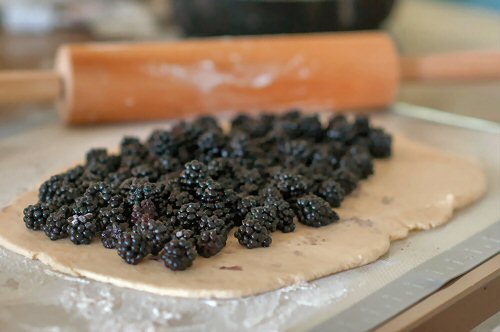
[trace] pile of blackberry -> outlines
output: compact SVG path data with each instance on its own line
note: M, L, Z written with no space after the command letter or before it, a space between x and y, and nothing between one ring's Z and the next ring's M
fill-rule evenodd
M168 130L155 130L145 142L133 137L126 137L122 140L119 154L110 154L104 149L92 149L87 154L85 163L61 174L54 175L39 187L39 202L24 209L24 220L26 227L34 231L43 231L51 241L67 238L76 245L86 245L100 240L105 248L116 250L119 256L129 264L138 264L150 255L163 261L166 267L173 270L184 270L190 267L197 256L210 257L219 253L226 244L230 231L236 227L234 235L242 246L250 249L271 246L272 233L278 231L286 233L295 231L295 220L307 226L320 227L336 222L339 218L333 208L339 207L346 196L355 190L361 180L374 174L373 158L388 158L391 154L392 137L382 129L371 127L368 117L360 116L350 121L345 115L335 115L324 126L317 115L304 115L297 111L291 111L281 116L267 114L256 117L240 115L233 119L229 131L224 132L217 120L211 117L200 117L191 122L180 122Z

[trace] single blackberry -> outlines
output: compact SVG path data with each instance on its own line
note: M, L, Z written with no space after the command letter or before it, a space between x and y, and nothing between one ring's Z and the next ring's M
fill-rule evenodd
M279 131L283 133L284 137L291 138L297 138L301 137L302 133L300 122L300 117L301 119L300 113L296 110L291 110L283 115L275 121L275 125Z
M136 166L131 169L131 175L139 179L143 179L148 181L151 182L156 182L158 179L160 175L157 169L152 165L143 163Z
M283 199L283 194L282 196L281 192L276 186L272 185L268 185L263 188L259 191L259 197L264 200L271 199Z
M107 150L104 148L93 148L86 153L86 162L89 163L100 163L105 162L108 156Z
M299 164L308 164L311 162L314 152L312 144L306 140L302 139L298 139L292 140L286 139L278 144L278 150L283 158L283 163L288 167L292 167Z
M72 168L63 174L65 182L74 183L80 184L79 181L84 173L84 167L79 165L73 168Z
M77 215L93 214L93 215L97 216L100 208L100 204L99 206L100 201L96 198L88 194L84 194L84 195L76 199L75 203L72 206L74 214Z
M135 203L132 209L131 220L133 224L138 224L142 222L145 222L151 219L156 219L158 216L157 210L155 205L151 198L142 200L140 203Z
M259 187L262 182L262 176L258 170L254 168L250 169L244 167L240 167L236 172L235 176L239 182L239 186L238 190L249 195L253 195L258 194Z
M294 221L295 213L290 204L282 199L278 199L274 197L268 197L265 202L266 206L270 206L275 208L278 221L276 226L278 230L282 231L283 233L287 233L295 231L295 225Z
M225 201L218 201L211 203L201 203L202 208L208 216L213 216L222 219L225 223L227 227L233 227L235 220L235 214L232 207L227 205Z
M24 216L23 218L25 225L28 229L37 230L42 230L48 219L51 213L52 208L48 204L42 203L36 203L38 204L30 205L23 210Z
M180 181L179 179L180 184L184 186L189 189L192 189L198 187L200 181L202 181L206 179L208 175L208 171L205 164L194 159L193 161L186 163L182 172L180 176Z
M353 172L346 168L340 168L334 171L332 176L335 181L340 184L340 185L344 191L344 195L349 195L357 187L359 179Z
M193 195L186 191L176 188L170 194L168 198L168 203L172 208L176 212L181 206L189 203L194 201L195 200Z
M164 130L154 130L150 136L147 141L147 145L151 153L156 156L164 156L162 155L176 156L178 152L179 146L179 141L172 132Z
M262 222L249 216L242 221L242 225L239 227L235 233L235 236L238 240L240 244L250 249L262 247L270 247L272 240L270 233Z
M124 223L112 222L106 226L106 228L101 234L101 241L104 247L108 249L115 249L118 243L118 240L121 234L130 230L128 223Z
M210 161L207 165L207 167L208 175L216 180L221 177L230 177L233 173L234 169L232 161L232 159L224 157L220 157L222 158L217 158Z
M161 259L163 260L166 267L172 270L177 271L185 270L191 266L197 255L193 242L182 239L173 239L167 243L161 253Z
M112 172L116 171L119 167L121 163L121 157L114 155L109 155L105 149L101 149L93 149L88 152L86 158L87 161L85 169L84 176L91 180L97 181L104 180L107 175Z
M64 238L68 237L68 229L69 225L67 219L71 215L71 211L70 207L66 206L62 206L58 211L52 213L48 218L46 223L43 227L43 229L48 238L53 241Z
M223 132L222 128L219 125L215 117L204 115L206 116L200 116L195 119L192 124L192 126L197 128L202 132L212 131L217 132Z
M120 144L120 152L122 156L131 156L136 157L141 160L147 157L148 151L146 147L140 142L139 138L130 136L125 136L122 140Z
M87 213L83 215L74 215L68 218L68 223L69 235L70 239L74 244L79 245L83 244L85 245L90 244L93 239L96 235L98 231L97 221L94 214L90 213Z
M333 211L328 202L319 197L315 195L310 194L300 197L296 202L296 210L299 222L305 225L313 227L319 227L328 225L339 220L339 218L335 211Z
M326 129L326 137L334 141L345 143L352 142L356 137L356 131L354 126L348 122L344 115L336 115L330 120Z
M349 158L351 163L355 165L350 166L352 170L357 171L358 178L365 179L374 173L374 166L372 158L368 151L362 149L355 148L351 148L350 153L348 154L341 160L340 167L345 167L349 164L342 164L345 157Z
M221 219L215 216L209 216L205 215L201 217L201 218L198 225L198 229L201 231L215 230L220 234L226 232L226 225L223 219Z
M151 249L148 241L145 236L140 233L128 231L120 234L118 238L117 249L118 255L129 264L136 265L142 260L150 253Z
M219 183L209 178L204 180L199 183L199 187L196 189L195 196L201 201L206 203L210 203L222 200L224 199L224 189Z
M123 196L124 194L127 198L127 202L131 207L135 204L140 202L145 199L151 199L155 202L163 200L165 193L165 188L163 184L159 183L152 183L143 179L131 178L123 182L120 188Z
M203 156L203 161L208 162L216 158L220 157L225 146L225 137L222 132L216 131L209 131L204 133L198 138L197 143L199 153Z
M201 256L207 258L214 256L222 250L226 244L227 237L227 233L218 233L217 230L213 229L211 230L205 230L201 232L197 239L196 245L197 253Z
M75 199L83 194L83 190L74 182L67 181L65 174L59 174L53 176L42 184L39 189L39 198L40 202L49 204L54 205L58 207L65 205L72 204L75 200Z
M168 222L163 222L158 220L150 219L148 221L142 222L134 227L133 229L138 232L145 236L151 246L151 254L156 255L160 252L166 243L171 240L174 235L174 230L173 225Z
M364 115L361 115L356 117L353 125L357 135L360 136L368 136L370 132L370 123L368 117Z
M104 228L113 223L124 223L130 221L130 213L121 195L113 195L109 200L107 206L103 208L99 209L98 217L103 227Z
M255 196L243 196L238 202L236 206L237 212L236 210L236 215L239 219L241 225L241 220L243 220L253 207L258 207L261 203L259 197Z
M159 157L157 161L155 161L155 168L159 170L159 172L163 174L168 173L175 172L179 171L182 167L180 160L178 158L166 155Z
M322 139L323 135L323 130L321 122L317 115L312 115L310 116L306 116L302 117L299 121L299 126L301 134L304 137L318 141Z
M261 206L252 208L246 218L249 216L253 219L259 221L266 227L269 232L275 232L280 221L277 210L273 205L266 205Z
M92 197L98 206L99 207L103 207L107 206L109 201L111 198L113 194L113 192L111 188L107 183L101 181L93 184L88 187L85 193L85 195Z
M189 203L181 206L177 212L176 219L175 218L176 224L182 228L191 229L196 229L198 224L199 224L202 217L207 214L207 211L202 207L200 203Z
M322 182L316 193L320 197L327 201L331 207L340 207L345 195L345 193L342 187L339 183L332 179L329 179Z
M195 233L193 230L187 229L178 229L174 231L174 236L173 236L175 239L189 241L193 243L194 245L196 238Z
M374 158L386 158L391 156L392 144L392 137L388 134L382 129L372 129L369 134L370 146L370 152Z
M303 176L289 172L280 172L274 176L276 186L280 191L286 200L292 200L295 198L305 194L308 190L307 185L307 181Z

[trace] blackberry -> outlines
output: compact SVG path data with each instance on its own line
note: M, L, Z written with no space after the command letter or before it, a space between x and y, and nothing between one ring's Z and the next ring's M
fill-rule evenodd
M369 134L370 146L370 152L374 158L386 158L391 156L392 144L392 137L386 133L381 129L372 129Z
M283 197L280 190L275 186L273 185L268 185L259 191L259 197L260 197L265 200L270 199L282 199Z
M336 170L335 170L333 174L333 179L337 182L339 183L343 190L345 195L349 195L357 187L359 179L353 172L348 169L344 168L340 168Z
M168 203L172 208L176 212L182 205L187 204L194 201L194 198L189 192L183 191L180 189L174 189L170 194L168 198Z
M90 244L93 239L96 235L98 231L96 219L94 214L90 213L87 213L83 215L74 215L68 218L68 223L69 235L70 239L74 244L79 245L86 245Z
M159 183L152 183L148 181L141 179L134 178L130 178L123 183L120 188L123 194L125 194L127 198L127 203L132 206L137 203L139 203L145 199L152 199L154 202L162 200L165 193L165 188L163 184Z
M262 177L259 171L255 168L249 169L242 167L237 170L235 177L239 180L239 191L245 193L249 195L253 195L258 193L259 187L262 182Z
M303 139L290 140L286 139L278 145L278 150L284 157L284 164L289 167L292 167L299 164L310 164L314 151L311 146L310 142Z
M163 130L155 130L150 136L147 141L148 147L152 155L159 156L168 155L172 156L176 156L178 152L179 145L178 141L172 132Z
M356 135L356 131L354 126L348 122L344 115L337 115L330 120L326 129L326 136L331 140L344 143L348 143L355 139Z
M37 230L42 230L48 219L51 213L52 208L48 204L42 203L36 203L38 204L30 205L23 210L24 216L23 218L25 225L28 229Z
M156 182L158 179L160 175L158 171L154 166L155 165L143 164L139 164L131 169L131 175L139 179L143 179L148 181L151 182Z
M122 156L129 156L136 157L141 160L147 157L148 152L147 148L143 145L137 137L126 136L122 140L120 144L120 152Z
M340 167L349 169L357 175L360 179L365 179L374 173L374 167L371 155L363 149L351 148L350 153L346 154L342 159L340 163Z
M129 214L129 210L126 206L123 199L120 195L113 195L109 200L108 205L105 207L100 209L98 215L99 219L101 223L104 228L113 223L124 223L130 221Z
M179 229L174 231L174 235L173 236L175 239L189 241L193 243L195 242L195 233L193 230L187 229Z
M177 211L176 220L176 225L177 225L183 228L190 229L196 229L202 217L207 214L206 210L202 207L200 203L189 203L181 206L181 208Z
M212 177L217 180L218 178L223 177L231 176L233 173L233 169L234 171L233 165L231 161L231 159L222 157L221 158L217 158L210 161L207 165L207 167L208 175Z
M260 222L266 227L269 232L275 232L280 221L277 210L274 206L270 205L264 205L262 206L252 208L247 216L248 219L249 215L251 218Z
M370 125L369 120L367 116L362 115L356 117L353 125L355 131L357 135L362 136L368 136L370 132Z
M105 149L93 149L88 152L86 157L87 163L85 169L84 176L92 180L98 181L103 179L110 173L116 171L119 167L122 159L118 156L113 155L109 155Z
M148 241L145 236L140 233L128 231L120 234L118 238L117 249L118 255L129 264L136 265L142 260L150 253L151 249Z
M176 271L180 271L185 270L191 266L197 255L193 242L182 239L174 239L167 243L162 251L160 256L164 263L166 267L172 270Z
M71 178L71 175L65 176L65 174L59 174L53 176L42 184L39 189L39 198L40 202L49 204L54 205L58 207L65 205L72 204L76 198L83 194L82 189L78 187L76 183L67 181L67 177Z
M71 209L67 206L62 206L59 210L51 214L48 218L46 223L43 227L43 229L48 238L53 241L64 238L68 236L68 229L69 225L67 219L71 214Z
M322 182L319 188L316 193L320 197L327 201L331 207L340 207L345 195L344 191L342 187L339 183L332 179L329 179L323 182Z
M147 221L151 219L157 219L158 215L156 207L153 201L149 198L141 201L140 203L135 203L132 209L131 218L132 224L136 224Z
M64 181L70 183L75 183L80 184L79 181L84 173L85 168L79 165L69 170L65 173L63 174L64 178Z
M323 136L323 130L321 122L317 115L313 115L309 116L302 117L299 121L299 126L301 134L304 137L315 140L321 140Z
M204 115L206 116L201 116L195 119L192 124L193 127L199 128L200 131L205 132L209 131L222 132L222 130L218 124L217 120L213 117Z
M283 133L285 137L290 138L297 138L301 137L302 133L300 122L300 114L297 110L293 110L286 113L277 120L276 124L278 129Z
M76 215L93 214L97 216L99 209L99 201L94 197L88 194L84 194L84 195L80 197L76 200L74 205L72 205L74 214Z
M106 228L101 234L101 241L104 247L108 249L115 249L118 243L118 240L121 234L130 230L128 224L124 223L112 222L106 226Z
M97 182L93 184L88 187L85 193L85 195L92 197L98 206L101 207L107 206L107 205L113 194L111 187L106 183L101 181L102 182Z
M203 161L208 162L216 158L220 157L225 146L225 138L222 132L214 131L209 131L204 133L198 138L197 143L199 153L203 156Z
M226 243L227 237L226 233L219 234L216 230L205 230L200 233L197 239L196 246L197 253L201 256L207 258L214 256L222 250Z
M209 178L199 183L199 188L197 188L195 194L198 199L203 202L208 203L219 201L224 199L224 190L222 186L217 182Z
M168 173L175 172L179 171L182 167L180 160L178 158L166 155L159 157L157 161L155 163L156 169L157 169L162 173Z
M288 172L280 172L274 176L274 180L276 181L276 185L282 194L285 199L293 199L299 196L303 195L308 191L306 179L300 175Z
M205 215L201 217L201 218L198 225L198 229L201 231L215 230L216 231L220 234L226 232L226 225L223 219L221 219L215 216L209 216Z
M167 222L163 222L158 220L150 219L148 221L142 222L133 229L145 236L151 246L151 254L156 255L160 252L166 243L171 240L174 235L174 230L173 225Z
M295 231L295 225L294 221L295 213L290 204L282 199L277 199L273 197L268 197L265 202L266 205L273 207L276 211L278 221L276 226L278 230L282 231L283 233L287 233Z
M202 181L206 179L208 175L208 171L205 164L194 159L192 162L186 163L182 172L180 176L180 183L187 188L192 188L198 187L200 181Z
M335 211L334 212L328 203L320 197L311 194L300 197L296 202L296 210L299 222L305 225L313 227L319 227L328 225L339 220L339 218Z
M262 247L270 247L272 240L270 233L262 222L262 221L255 219L251 217L247 217L242 221L242 225L238 228L234 235L238 240L240 244L250 249Z

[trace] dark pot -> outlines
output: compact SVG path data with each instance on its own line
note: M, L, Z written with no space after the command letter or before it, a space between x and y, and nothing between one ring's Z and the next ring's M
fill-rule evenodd
M265 34L315 32L376 29L389 14L396 0L173 0L174 16L186 35L199 36Z

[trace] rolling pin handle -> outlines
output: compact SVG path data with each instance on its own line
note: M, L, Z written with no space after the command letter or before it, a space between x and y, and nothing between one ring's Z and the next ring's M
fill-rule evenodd
M59 76L56 72L49 70L41 71L21 71L13 70L11 71L4 71L0 72L0 104L7 103L16 103L31 102L35 103L46 102L55 102L62 96L62 85Z

